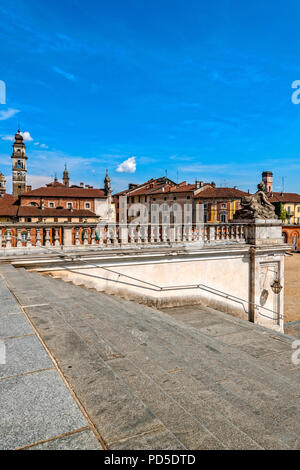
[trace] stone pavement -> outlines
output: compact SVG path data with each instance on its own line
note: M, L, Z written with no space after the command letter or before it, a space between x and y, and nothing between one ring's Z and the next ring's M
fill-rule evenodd
M0 449L14 449L18 448L43 449L102 449L89 425L60 376L53 363L15 299L7 287L1 274L5 276L6 271L11 270L11 266L1 266L0 273L0 340L4 342L6 351L6 364L0 364Z
M292 338L229 316L206 307L184 307L169 309L163 312L118 298L100 293L8 265L0 265L0 271L54 358L66 380L108 449L300 449L300 367L291 362ZM46 379L44 390L55 401L57 385ZM14 416L13 409L6 419L7 436L9 432L10 416ZM21 419L16 435L25 432ZM51 369L41 356L41 368ZM32 361L29 346L26 362ZM55 441L43 445L54 449ZM42 373L54 374L54 369ZM28 407L27 419L32 418ZM73 419L72 412L64 414ZM66 428L70 422L62 420ZM19 445L11 442L11 446Z

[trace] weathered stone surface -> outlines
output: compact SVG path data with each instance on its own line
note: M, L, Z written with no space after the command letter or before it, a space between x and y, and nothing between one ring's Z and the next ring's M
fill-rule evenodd
M5 338L24 335L27 334L33 334L33 331L30 325L24 315L16 314L12 314L10 315L5 315L1 316L0 323L0 339Z
M179 309L167 309L166 313L121 299L42 277L35 273L22 272L23 284L16 287L16 294L31 284L31 296L33 292L32 284L36 281L39 303L48 303L43 306L25 307L26 312L57 360L62 371L110 449L269 449L281 449L296 448L300 433L300 403L294 398L300 393L298 372L291 370L288 353L291 349L292 340L279 333L240 320L206 307L188 307L182 315Z
M5 377L18 374L25 373L36 370L53 367L53 364L45 350L36 336L24 336L17 338L13 338L5 340L6 350L6 364L0 366L0 377Z
M0 425L1 433L0 449L11 449L28 445L43 440L51 438L64 433L72 431L78 428L85 427L87 423L61 379L55 370L41 372L15 377L1 381L0 393L1 399Z

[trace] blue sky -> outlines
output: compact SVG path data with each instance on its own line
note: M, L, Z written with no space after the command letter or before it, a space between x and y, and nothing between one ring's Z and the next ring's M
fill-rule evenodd
M31 140L27 144L29 181L36 187L50 180L56 171L61 178L64 162L68 165L73 183L83 182L102 187L106 168L108 168L115 191L125 188L129 182L138 182L167 173L171 179L192 182L197 178L224 186L236 186L253 192L263 170L274 170L275 190L281 190L284 176L286 191L300 192L299 176L300 166L300 106L292 103L292 82L300 78L299 2L267 1L247 2L224 0L214 2L165 0L146 2L136 0L84 1L29 0L8 2L0 0L0 79L6 83L6 104L0 104L0 170L10 177L11 136L17 130L19 120L22 132L29 132ZM120 168L128 171L116 171L126 159L132 159Z

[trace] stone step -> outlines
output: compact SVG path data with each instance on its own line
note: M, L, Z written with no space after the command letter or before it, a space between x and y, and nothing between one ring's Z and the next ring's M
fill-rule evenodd
M238 344L226 344L221 340L232 333L233 326L239 332L253 334L253 329L247 323L229 319L201 306L207 320L214 315L214 322L209 324L216 330L200 330L165 313L139 304L68 284L63 281L16 269L18 275L10 279L17 281L16 294L27 300L35 299L50 305L42 307L27 307L27 312L55 356L68 380L78 392L98 424L100 433L102 409L100 413L99 406L104 407L103 429L111 448L118 448L120 439L130 439L124 431L116 428L116 440L112 436L108 416L121 413L113 398L109 401L96 391L102 376L110 378L104 381L109 391L117 379L119 393L128 398L131 393L140 404L141 416L145 419L147 432L152 435L166 435L185 448L292 448L296 446L299 435L299 407L295 402L295 396L300 384L281 374L280 370L275 371L247 352L241 352ZM274 333L269 331L262 337L277 344L270 336ZM153 424L144 410L150 410L154 417ZM86 393L86 383L92 383L91 393ZM221 337L211 335L220 332L222 327L226 333ZM258 327L257 337L261 340L262 334ZM86 366L84 373L85 385L81 373ZM127 405L126 413L133 413Z
M110 298L110 296L108 298ZM140 306L139 307L140 308ZM112 318L110 317L110 318ZM110 325L110 326L112 326ZM102 297L101 297L102 298ZM131 303L132 304L132 303ZM132 306L132 305L131 305Z

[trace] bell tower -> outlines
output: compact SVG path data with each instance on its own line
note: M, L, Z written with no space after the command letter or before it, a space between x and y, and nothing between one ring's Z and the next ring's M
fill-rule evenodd
M27 162L26 149L22 136L19 130L15 135L15 141L13 145L13 153L11 157L12 159L12 178L13 196L18 196L26 191Z
M270 171L264 171L262 174L262 181L264 185L264 188L265 192L272 193L273 189L273 173Z
M69 187L69 174L67 169L67 165L65 163L65 168L63 174L63 184L67 187Z
M0 198L4 193L5 195L5 184L6 182L5 177L0 171Z

